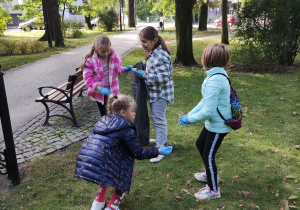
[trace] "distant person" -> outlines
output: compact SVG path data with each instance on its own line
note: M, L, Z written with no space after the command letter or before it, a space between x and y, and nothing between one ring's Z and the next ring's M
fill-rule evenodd
M87 93L92 99L92 100L96 101L101 115L102 116L106 114L106 110L105 105L106 105L108 96L112 93L115 94L119 94L119 85L118 76L126 73L130 71L133 66L129 65L124 68L122 66L122 61L118 55L111 49L111 44L110 39L106 36L100 34L94 41L91 51L86 55L85 60L81 67L83 70L83 75L85 82L88 87Z
M159 155L169 155L172 151L172 146L159 148L153 147L145 149L140 145L137 139L136 127L133 123L135 116L135 101L128 95L121 94L119 95L110 95L108 99L107 108L107 115L101 118L97 124L94 127L92 132L86 141L82 144L77 157L75 173L75 177L82 179L98 184L97 195L92 205L91 210L99 210L103 208L105 204L106 194L109 186L114 187L115 189L111 199L105 210L118 209L121 201L123 193L129 193L131 188L132 180L134 173L134 159L140 159L138 160L153 158Z
M199 151L205 166L206 171L201 173L196 173L195 178L201 182L207 182L207 185L196 193L195 197L200 200L207 200L221 197L220 190L218 187L218 178L217 167L215 161L215 156L225 136L232 130L230 126L226 125L217 110L218 109L225 119L231 118L232 116L230 100L230 85L227 79L224 75L229 76L228 75L224 68L227 64L229 60L229 51L226 45L222 44L210 44L204 49L201 62L206 72L206 77L202 84L202 99L188 114L180 117L179 120L180 125L183 125L205 121L205 125L196 142L196 145ZM225 75L216 74L215 73L220 73Z
M167 136L168 132L166 116L166 112L168 103L174 103L174 83L172 77L173 69L172 62L169 51L165 42L163 38L158 35L158 31L153 27L149 26L140 31L139 35L144 51L147 52L146 61L146 70L134 70L137 74L137 75L145 80L146 85L148 93L148 100L150 104L151 115L153 122L156 135L155 143L157 148L163 148L167 142ZM151 162L159 162L164 157L162 154L157 157L149 160Z

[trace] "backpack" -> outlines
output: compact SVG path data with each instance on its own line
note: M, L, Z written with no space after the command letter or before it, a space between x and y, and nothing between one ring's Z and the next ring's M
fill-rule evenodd
M218 74L225 76L229 82L231 90L230 95L230 101L232 113L232 118L226 120L220 112L218 108L217 109L218 112L221 118L225 121L224 123L228 125L233 129L236 130L242 127L242 109L241 107L239 98L237 93L235 89L232 87L230 79L224 74L222 73L216 73L210 76L211 77Z

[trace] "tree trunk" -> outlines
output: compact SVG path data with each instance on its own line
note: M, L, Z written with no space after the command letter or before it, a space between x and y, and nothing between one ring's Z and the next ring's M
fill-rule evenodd
M47 14L48 23L49 27L45 27L45 34L38 40L42 41L46 41L47 40L47 36L49 33L51 37L52 38L50 39L55 41L55 47L62 47L66 46L64 44L62 32L61 27L61 19L59 13L59 9L58 0L45 0L46 5L43 5L47 11L48 15ZM44 17L46 17L46 14L44 14ZM47 30L50 29L50 31Z
M174 63L175 64L181 64L185 66L190 66L197 65L197 63L194 58L193 54L192 35L192 26L193 22L192 12L195 1L196 0L175 0L175 6L176 14L175 18L176 34L177 49L176 56Z
M92 30L93 28L91 24L91 17L89 14L88 16L84 16L85 18L85 22L87 25L88 29Z
M228 45L229 43L228 30L227 17L227 13L228 1L226 0L222 0L222 24L221 37L222 37L221 39L221 43Z
M207 3L202 2L201 4L200 11L199 23L198 30L201 31L207 31L207 27L208 11L208 0Z
M135 18L135 0L128 0L128 27L136 27Z

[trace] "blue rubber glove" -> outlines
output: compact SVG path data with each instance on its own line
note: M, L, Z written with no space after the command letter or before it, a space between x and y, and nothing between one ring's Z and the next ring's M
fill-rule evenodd
M186 115L184 115L180 117L179 120L179 124L181 125L190 124L190 122L188 120L188 116Z
M112 93L111 90L103 87L102 86L99 90L100 93L106 96L110 95Z
M133 66L131 65L129 65L124 68L124 72L126 72L126 73L130 71L131 70Z
M160 154L166 156L171 154L173 147L174 146L166 146L168 147L164 147L160 148Z
M134 71L137 75L137 76L142 78L145 72L146 71L140 70L133 70L133 73Z

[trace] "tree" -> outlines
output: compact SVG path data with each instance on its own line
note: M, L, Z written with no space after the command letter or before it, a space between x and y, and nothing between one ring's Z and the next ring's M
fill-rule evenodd
M134 27L136 26L135 19L135 0L128 0L128 26L130 27Z
M41 40L39 41L44 41L48 40L48 37L46 36L50 35L51 39L55 41L55 47L62 47L66 46L64 44L62 32L61 27L61 19L59 13L59 9L58 0L44 0L43 6L44 10L44 16L47 20L46 26L48 24L49 27L45 27L45 33L43 37L39 39Z
M2 6L1 8L0 6L0 35L2 35L7 28L7 23L12 19L8 12L8 10L3 10ZM1 3L2 1L2 0L0 1Z
M197 64L197 63L194 58L193 54L192 35L192 28L193 18L192 13L193 7L195 3L195 0L175 0L176 15L175 19L176 33L177 51L176 56L174 63L177 64L181 64L185 66L192 66Z
M292 65L296 57L300 50L300 5L300 0L291 0L287 1L277 0L247 0L243 5L239 14L239 22L240 26L238 27L236 36L244 47L251 47L258 57L265 62L277 61L280 65Z
M207 1L203 1L199 4L201 4L200 9L199 23L198 30L201 31L207 31L207 27L208 11L208 6L209 0L205 0Z
M221 38L221 43L228 45L229 43L228 30L227 15L228 5L228 1L226 0L222 0L222 21Z

